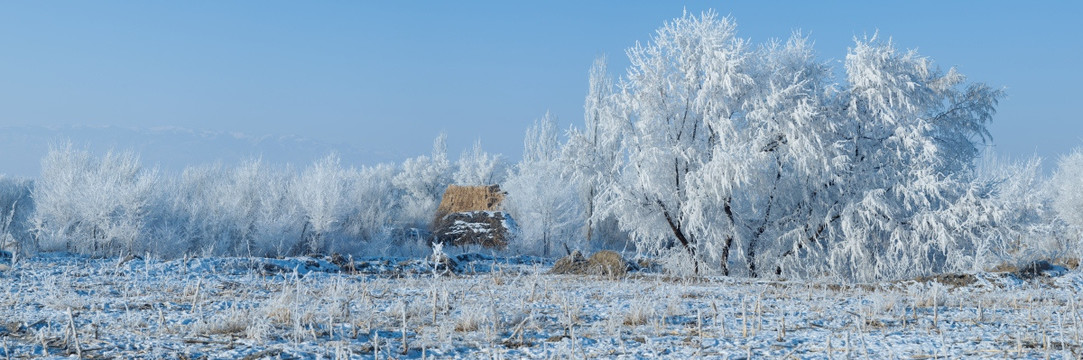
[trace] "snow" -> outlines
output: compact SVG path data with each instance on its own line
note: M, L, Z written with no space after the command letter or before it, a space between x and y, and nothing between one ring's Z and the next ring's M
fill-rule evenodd
M456 220L451 228L455 230L453 230L448 233L454 235L460 234L471 233L487 234L491 231L487 223L475 223L467 222L460 220Z
M363 258L350 264L323 258L285 258L97 259L68 254L46 254L12 263L9 257L0 258L11 269L0 273L0 355L66 357L79 351L85 356L116 358L373 358L377 346L381 358L676 358L883 358L1037 358L1078 358L1082 325L1077 302L1083 286L1083 275L1077 270L1050 272L1028 279L1009 274L981 273L955 277L975 280L967 286L953 281L914 280L845 286L827 281L772 281L709 277L682 280L662 273L639 272L621 280L547 274L552 261L531 257L500 258L482 254L454 255L454 275L434 277L428 260L403 258ZM407 352L402 353L404 315Z

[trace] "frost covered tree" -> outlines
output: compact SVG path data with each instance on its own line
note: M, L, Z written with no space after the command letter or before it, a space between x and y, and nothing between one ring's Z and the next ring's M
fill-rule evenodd
M137 254L143 251L141 237L146 214L150 209L152 191L157 180L157 171L143 168L134 154L110 152L100 158L92 156L89 152L74 149L70 143L63 147L53 147L47 153L41 164L42 169L41 176L34 189L35 212L31 220L32 228L43 250L50 251L64 250L97 256L111 256L127 254Z
M499 183L502 179L499 177L503 171L503 161L499 154L491 154L483 151L480 139L475 142L471 148L462 152L459 159L456 163L457 167L453 180L456 185L471 186L475 186L490 185Z
M308 251L315 253L328 250L338 250L332 233L340 229L344 224L347 207L344 196L346 192L346 170L342 169L338 155L331 154L305 169L294 184L294 193L305 215L306 222L304 236Z
M621 160L620 146L622 126L616 113L613 85L607 73L606 58L597 58L589 71L589 90L584 106L584 125L582 129L572 127L568 133L568 140L564 147L562 156L566 159L570 180L579 187L582 209L583 237L586 243L593 243L599 230L604 231L601 235L603 242L615 241L619 235L612 231L615 220L611 217L602 217L597 210L597 200L603 190L612 184Z
M210 198L203 199L212 211L208 215L216 219L204 219L210 223L218 222L221 227L215 230L218 240L215 246L223 253L249 256L266 254L269 249L263 244L269 234L264 234L260 226L268 224L260 221L262 216L266 214L265 207L272 206L273 202L265 205L266 194L280 189L282 185L260 159L244 162L233 169L225 170L221 180L217 181L206 179L216 186L208 187ZM285 219L279 219L283 225L291 223ZM289 207L275 210L286 211Z
M718 263L723 262L733 238L706 237L702 229L731 234L734 226L728 196L716 193L721 201L707 201L705 187L694 187L693 178L716 156L730 156L726 148L740 149L742 144L726 142L740 138L725 136L740 124L738 118L751 92L753 83L749 63L750 52L745 41L736 37L735 24L729 19L707 13L700 17L688 15L667 23L657 31L648 45L638 45L628 50L631 66L621 84L618 115L625 126L622 146L625 162L621 167L621 177L603 196L607 211L619 220L622 228L632 234L640 250L654 252L678 246L691 258L697 270L704 254ZM690 216L709 209L721 210L718 217L700 216L702 220L712 222L693 227ZM748 170L738 169L725 179L731 184L738 183ZM744 159L733 159L732 165L741 167ZM725 183L715 189L727 189Z
M829 161L832 156L831 135L834 129L824 96L828 86L829 68L815 61L815 54L806 38L797 33L784 43L773 41L752 52L756 61L747 64L747 73L752 82L740 106L742 110L721 118L711 119L709 127L717 141L713 146L711 158L703 168L691 175L690 186L699 196L684 209L695 228L709 239L722 239L703 244L707 252L717 257L723 274L730 274L734 269L729 264L734 251L741 248L742 268L747 275L755 277L763 274L764 265L776 265L786 246L794 237L795 230L806 224L800 214L807 213L809 197L825 181L832 169Z
M640 251L671 254L679 248L697 272L703 263L726 274L766 275L770 272L800 276L829 273L851 279L897 277L972 266L979 253L980 237L954 214L998 206L996 193L975 191L974 162L989 137L986 128L1001 92L979 83L969 84L953 69L944 73L913 51L899 52L888 41L858 40L847 57L845 85L833 85L832 68L817 62L809 41L798 33L785 42L773 41L755 48L736 36L734 21L709 12L697 17L688 14L661 27L648 43L628 50L631 65L621 83L612 111L620 141L616 181L602 193L604 208L633 236ZM970 235L950 236L954 231Z
M345 226L347 234L354 238L367 242L384 240L386 228L392 225L395 219L394 209L398 207L399 198L394 190L393 181L396 171L395 166L387 164L372 166L366 166L351 172L348 177L347 188L344 196L349 202L349 209Z
M32 244L28 224L28 219L34 210L34 204L32 196L33 182L28 179L13 178L0 175L0 250L4 250L25 255L35 251Z
M963 76L953 69L943 72L937 69L930 60L912 51L900 52L889 42L879 42L875 37L866 41L858 40L846 58L847 89L840 95L843 165L838 174L845 200L831 219L838 219L839 241L835 242L830 257L831 269L845 277L865 279L917 275L944 270L962 262L972 248L972 239L952 234L953 226L938 214L962 196L981 145L989 138L986 126L993 116L1000 91L979 83L967 85Z
M235 209L227 204L234 203L237 196L233 194L232 173L219 164L209 166L193 166L185 168L178 179L167 179L163 181L156 208L161 214L156 215L150 228L161 245L155 248L170 249L177 252L169 255L197 254L204 255L232 254L242 244L235 238L237 219Z
M1058 162L1058 167L1050 182L1053 198L1053 204L1057 217L1063 221L1068 227L1070 240L1076 244L1083 242L1083 149L1075 148L1070 154L1062 156Z
M578 195L575 187L568 186L569 176L562 158L555 117L548 113L540 120L535 122L525 133L523 158L509 175L503 187L508 193L506 203L509 211L519 226L521 231L518 245L529 251L538 253L544 256L551 256L558 241L565 247L582 247L577 242L573 242L577 237L575 233L581 226Z
M1058 168L1052 179L1051 183L1056 192L1055 201L1055 206L1058 216L1075 228L1083 229L1083 190L1083 154L1083 150L1075 149L1069 154L1061 157L1058 162Z
M284 255L282 251L296 246L300 239L300 229L302 225L302 204L295 200L286 198L291 194L290 186L294 183L289 175L289 168L276 168L264 163L261 158L244 162L228 173L229 182L219 189L222 199L219 204L229 215L225 217L231 221L229 225L233 245L230 253L238 255L257 256L265 256L271 254ZM291 243L288 248L285 243Z
M406 225L418 228L427 228L436 210L444 191L451 182L451 165L447 157L446 142L446 134L441 134L434 140L432 152L430 156L423 155L406 160L402 165L401 171L392 178L392 184L402 193L399 215Z
M988 155L979 160L973 176L961 196L948 209L948 217L956 235L967 239L972 245L971 265L961 261L956 267L970 271L988 270L1001 263L1022 260L1031 255L1044 252L1043 256L1049 256L1058 251L1060 256L1076 250L1073 241L1064 242L1062 238L1063 226L1054 216L1053 199L1046 179L1041 174L1041 159L1033 158L1026 161L1009 161Z
M291 255L299 251L304 220L300 205L293 193L294 177L288 169L271 166L258 159L243 162L234 168L227 168L219 164L207 166L189 166L174 179L163 179L156 192L158 199L149 229L150 244L160 255L177 256L184 254L262 256L280 256Z

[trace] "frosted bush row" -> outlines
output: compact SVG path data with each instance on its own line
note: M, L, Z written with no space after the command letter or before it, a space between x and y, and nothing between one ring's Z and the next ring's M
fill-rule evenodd
M98 158L69 146L51 150L42 163L42 176L34 183L33 198L37 207L29 222L35 251L69 251L99 256L151 253L167 257L187 254L272 256L334 252L357 253L363 245L376 246L390 237L387 230L397 198L390 191L395 173L391 166L382 165L357 169L341 167L339 159L332 155L298 172L254 160L230 169L218 165L187 168L180 174L166 174L142 167L135 155L110 153Z
M154 255L168 257L199 255L277 256L336 253L361 256L406 256L428 254L429 228L444 191L449 184L484 185L501 182L506 175L500 156L484 152L478 142L453 164L447 158L443 134L435 140L432 154L409 159L400 165L386 164L356 168L343 166L340 159L332 154L300 170L252 159L232 168L216 165L190 167L176 175L143 166L134 153L111 153L98 156L69 145L51 148L42 162L42 174L37 181L0 178L0 204L3 208L3 247L25 253L67 251L95 256ZM536 226L518 235L506 253L543 255L543 249L532 234ZM562 238L560 243L571 248L588 250L594 245ZM508 207L519 213L528 203L512 200Z

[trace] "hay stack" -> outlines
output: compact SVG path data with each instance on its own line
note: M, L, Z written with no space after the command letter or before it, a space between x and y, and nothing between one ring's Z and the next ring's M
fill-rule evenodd
M479 245L490 248L505 248L513 230L514 221L500 209L505 193L501 191L498 185L482 186L462 186L452 185L447 188L435 215L432 226L433 232L433 241L456 246Z
M576 250L570 254L558 260L550 271L550 273L557 274L580 274L586 271L587 260L580 251Z
M629 269L629 265L620 254L613 251L600 251L592 255L589 259L584 257L580 251L576 250L569 255L558 260L554 265L550 272L554 274L563 274L605 276L616 278L622 277L626 275Z
M504 194L498 185L482 186L465 186L449 185L437 209L437 219L441 218L445 215L458 212L489 211L499 211L501 203L504 198Z

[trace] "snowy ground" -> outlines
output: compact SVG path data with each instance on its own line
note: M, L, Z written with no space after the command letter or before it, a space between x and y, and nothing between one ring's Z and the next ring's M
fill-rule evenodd
M11 263L10 257L0 262L0 354L7 358L86 356L96 358L339 358L447 358L860 358L1080 358L1083 325L1077 303L1083 286L1083 275L1078 271L1027 280L1005 274L981 274L930 281L911 281L843 287L825 282L781 282L711 278L692 281L667 278L664 274L635 273L621 280L546 274L552 262L531 258L494 259L483 255L459 259L459 275L434 277L429 266L421 260L369 259L341 267L323 259L242 259L228 258L161 260L91 259L69 255L47 255Z

